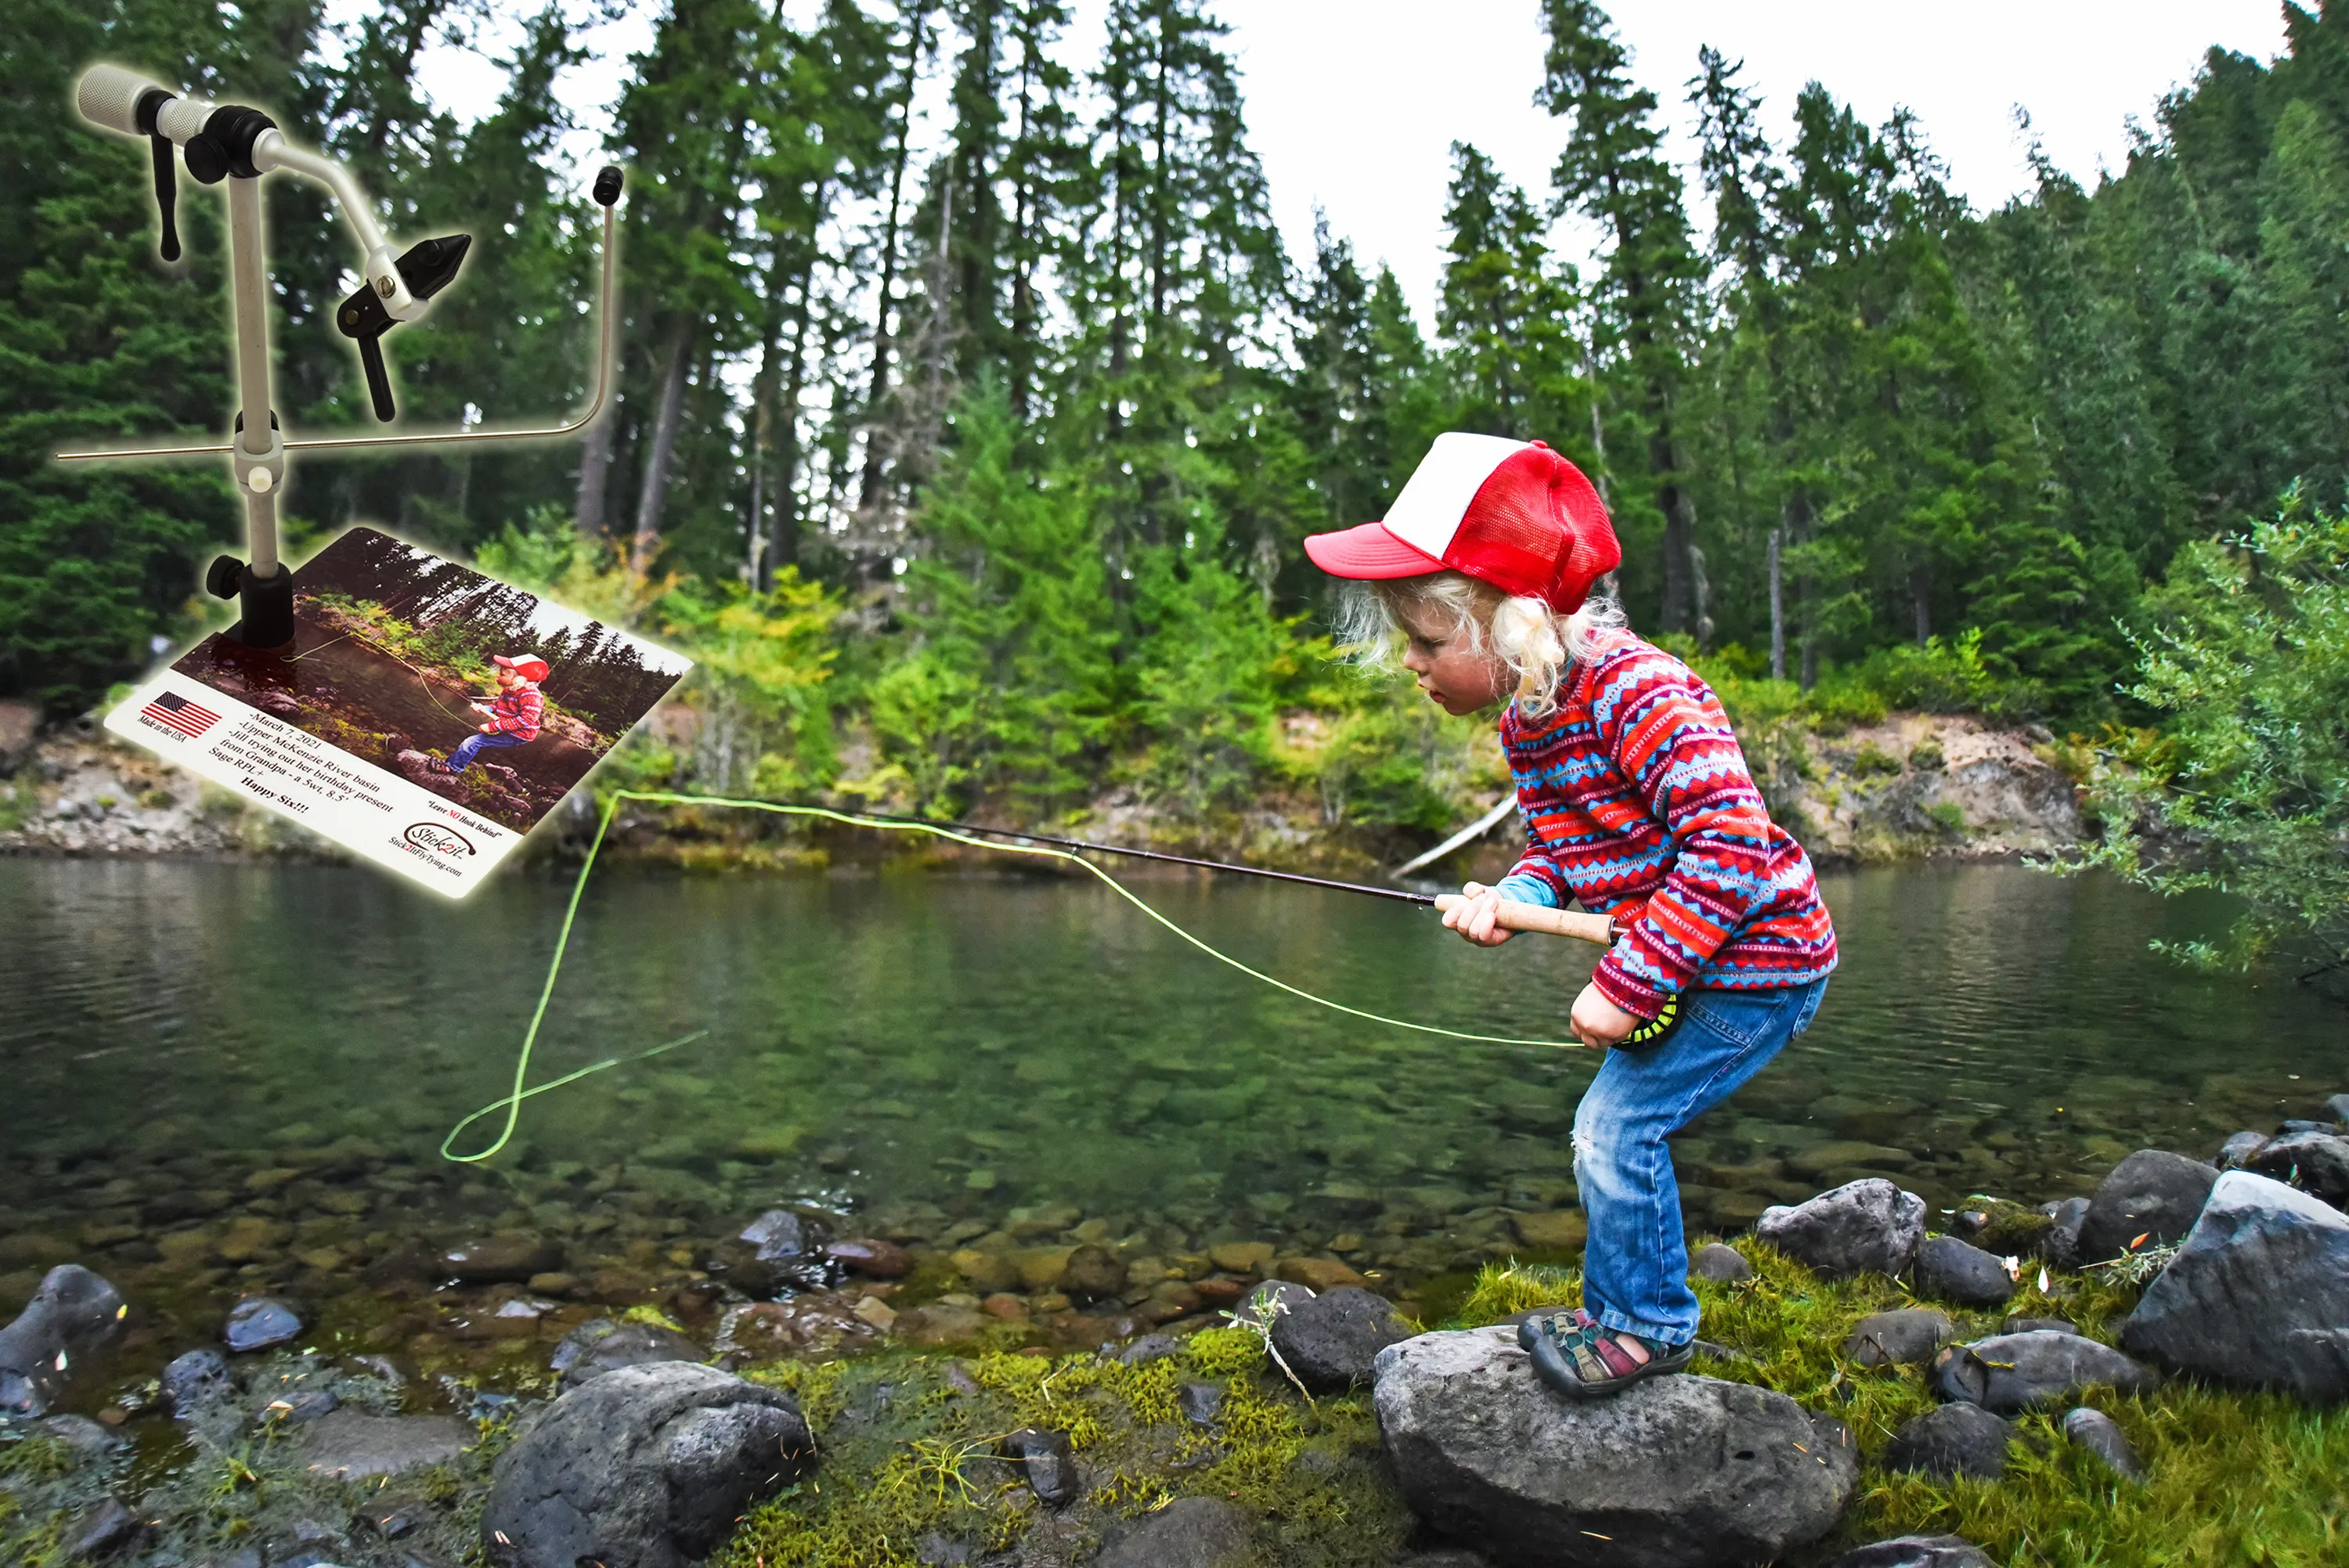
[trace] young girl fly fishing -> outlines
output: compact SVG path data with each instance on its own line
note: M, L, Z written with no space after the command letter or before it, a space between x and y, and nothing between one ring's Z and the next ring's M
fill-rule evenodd
M1599 1397L1689 1364L1699 1319L1667 1137L1744 1084L1813 1019L1836 961L1835 934L1804 849L1771 819L1715 693L1681 660L1630 634L1619 603L1593 585L1620 562L1620 549L1600 499L1583 473L1544 444L1450 432L1438 438L1382 521L1306 539L1307 553L1321 570L1349 581L1341 630L1373 660L1402 647L1402 662L1431 699L1455 716L1503 706L1498 727L1528 832L1527 851L1495 887L1467 883L1444 922L1476 945L1495 946L1513 934L1495 923L1503 900L1561 908L1568 898L1611 918L1618 937L1570 1007L1572 1034L1607 1057L1578 1106L1572 1133L1577 1185L1588 1222L1581 1308L1537 1315L1519 1329L1537 1375L1571 1398ZM1644 1047L1627 1044L1669 1007L1678 1025Z

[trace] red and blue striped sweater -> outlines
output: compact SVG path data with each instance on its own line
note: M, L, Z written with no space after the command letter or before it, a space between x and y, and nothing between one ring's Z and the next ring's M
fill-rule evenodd
M1600 992L1629 1013L1653 1017L1668 996L1692 986L1754 989L1798 985L1827 975L1837 962L1835 934L1806 851L1769 815L1716 694L1681 660L1624 634L1591 660L1568 667L1553 713L1535 721L1511 705L1500 719L1500 734L1528 830L1528 850L1501 885L1504 896L1559 908L1568 897L1614 918L1621 936L1592 976Z

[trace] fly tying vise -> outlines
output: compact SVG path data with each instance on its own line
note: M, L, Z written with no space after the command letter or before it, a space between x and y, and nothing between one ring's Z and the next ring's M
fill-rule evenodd
M1580 1041L1499 1037L1391 1017L1321 996L1259 971L1212 945L1164 914L1078 851L1116 854L1363 894L1446 910L1462 901L1459 894L1428 895L1140 849L1023 832L827 808L662 791L621 789L608 797L573 887L541 991L521 1046L509 1094L471 1113L453 1127L440 1149L443 1158L464 1164L487 1160L504 1147L517 1128L521 1101L603 1070L671 1050L708 1033L700 1030L631 1057L607 1058L542 1085L524 1088L537 1037L555 989L585 888L622 801L750 810L891 831L921 833L969 847L1070 863L1085 871L1157 924L1216 962L1300 1000L1371 1023L1475 1044L1577 1048ZM1611 917L1503 901L1498 923L1510 929L1564 935L1607 946L1615 938ZM464 1129L503 1109L506 1119L494 1142L472 1155L451 1152ZM1679 1019L1676 997L1656 1019L1647 1021L1622 1043L1635 1048L1661 1042Z
M394 327L423 317L432 298L454 281L471 243L465 233L425 239L395 254L370 201L343 164L289 142L271 118L255 108L213 102L165 87L123 67L100 64L88 69L77 83L76 108L89 125L150 143L163 259L176 262L181 253L176 221L178 160L199 183L226 185L233 342L239 406L227 441L58 451L58 462L228 457L247 521L248 560L222 555L208 569L204 585L214 596L239 601L240 619L225 635L254 649L287 647L295 635L293 575L278 556L278 515L290 452L449 446L563 438L582 431L601 414L610 393L615 323L615 209L624 187L620 169L607 165L595 175L591 193L603 212L595 389L587 408L571 420L534 428L347 434L286 439L272 401L268 325L270 287L259 185L272 172L289 172L328 192L361 251L360 284L335 311L336 328L357 346L375 417L388 424L398 412L380 341Z

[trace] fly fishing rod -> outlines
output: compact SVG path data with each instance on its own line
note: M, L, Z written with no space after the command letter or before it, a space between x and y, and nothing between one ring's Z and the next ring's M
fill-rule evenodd
M866 812L854 814L880 821L941 828L960 833L1050 845L1067 850L1127 857L1305 885L1406 903L1446 913L1468 900L1457 892L1432 895L1246 865L1178 855L1158 851L959 822L933 822L928 820ZM1496 923L1506 929L1568 937L1611 947L1617 934L1611 916L1556 909L1503 899L1496 915Z
M1126 846L957 822L931 822L926 820L874 813L838 813L837 819L986 838L1052 846L1062 851L1123 856L1310 886L1406 903L1446 913L1470 901L1458 892L1431 895ZM1619 934L1612 915L1562 910L1503 899L1495 911L1495 924L1506 930L1564 936L1611 948ZM1681 996L1668 995L1654 1018L1643 1018L1619 1044L1635 1049L1659 1045L1671 1034L1682 1017Z

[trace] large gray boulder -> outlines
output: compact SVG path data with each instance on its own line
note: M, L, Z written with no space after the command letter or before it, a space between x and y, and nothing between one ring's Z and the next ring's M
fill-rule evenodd
M2165 1244L2181 1238L2192 1226L2220 1172L2214 1167L2167 1150L2143 1150L2126 1157L2106 1177L2093 1198L2077 1243L2077 1259L2083 1264L2123 1255L2138 1236L2147 1237L2145 1245Z
M292 1306L273 1298L257 1296L242 1299L230 1312L222 1330L222 1340L231 1352L246 1353L265 1349L290 1343L302 1333L305 1325Z
M2107 1413L2083 1406L2067 1412L2061 1424L2064 1434L2123 1480L2138 1480L2145 1477L2145 1467L2118 1423Z
M1387 1454L1406 1502L1432 1527L1513 1568L1702 1568L1770 1561L1827 1532L1838 1520L1857 1484L1857 1454L1847 1429L1771 1390L1685 1374L1648 1378L1610 1398L1577 1403L1540 1384L1509 1327L1421 1335L1380 1353L1372 1397Z
M2251 1172L2231 1171L2220 1177L2174 1262L2150 1284L2119 1333L2124 1346L2175 1368L2232 1384L2288 1388L2308 1400L2333 1402L2349 1399L2349 1217L2310 1195Z
M2084 1388L2109 1386L2124 1393L2149 1392L2159 1386L2159 1375L2123 1353L2081 1336L2049 1329L1994 1336L1943 1350L1934 1362L1930 1379L1936 1392L1946 1400L1969 1402L2002 1415L2067 1401Z
M2221 1171L2241 1168L2271 1140L2272 1135L2247 1130L2231 1134L2222 1144L2213 1163Z
M469 1241L440 1254L436 1270L444 1277L474 1284L523 1283L540 1274L561 1269L564 1254L560 1242L531 1233L504 1233Z
M704 1366L672 1362L621 1367L573 1389L538 1417L498 1460L481 1524L483 1548L492 1561L516 1568L571 1568L588 1561L611 1568L676 1568L708 1556L729 1538L742 1513L814 1467L814 1442L792 1397Z
M2334 1204L2349 1202L2349 1140L2323 1130L2297 1131L2268 1141L2254 1153L2240 1161L2243 1168L2278 1181L2292 1183Z
M44 1415L79 1366L95 1358L118 1336L126 1308L119 1293L105 1278L80 1265L67 1264L49 1269L23 1311L0 1332L0 1417L31 1418Z
M1294 1313L1316 1297L1317 1293L1304 1284L1268 1279L1253 1287L1232 1313L1236 1324L1276 1324L1285 1315Z
M1386 1299L1361 1287L1342 1286L1313 1297L1274 1317L1269 1340L1287 1367L1309 1391L1333 1394L1370 1379L1376 1357L1388 1346L1410 1337L1413 1331Z
M1923 1200L1881 1177L1853 1181L1793 1206L1774 1206L1766 1209L1754 1227L1756 1237L1831 1279L1872 1272L1896 1275L1907 1268L1923 1239L1926 1210Z
M1734 1284L1754 1278L1756 1273L1749 1261L1733 1248L1723 1243L1712 1242L1700 1246L1691 1254L1690 1270L1691 1276L1724 1284Z
M719 1243L705 1260L705 1267L756 1299L769 1299L781 1292L823 1288L835 1283L843 1268L826 1254L830 1233L819 1222L780 1207L763 1212L733 1240Z
M234 1387L224 1357L216 1350L204 1347L187 1352L171 1361L160 1373L160 1383L163 1400L175 1416L186 1418L199 1413L232 1395Z
M1081 1473L1074 1459L1071 1439L1061 1429L1029 1428L1017 1429L999 1441L998 1455L1017 1467L1034 1496L1048 1508L1063 1509L1082 1494Z

